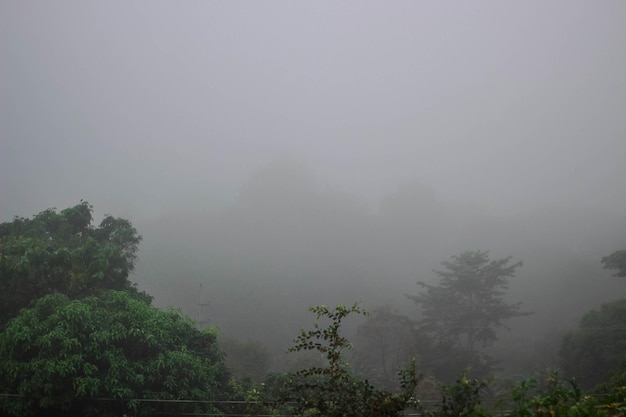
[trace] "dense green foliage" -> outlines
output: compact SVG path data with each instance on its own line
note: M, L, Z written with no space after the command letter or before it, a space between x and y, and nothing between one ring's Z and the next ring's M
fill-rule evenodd
M79 300L71 300L62 294L51 294L40 299L32 308L23 310L18 317L10 321L0 336L0 385L2 392L17 395L16 397L2 397L1 408L16 416L48 414L55 412L61 414L83 416L96 415L147 414L151 409L132 400L147 398L167 399L214 400L224 391L227 374L213 331L198 331L193 322L176 311L161 310L130 296L127 292L107 291L98 296L92 296ZM121 399L126 401L103 403L88 401L95 398Z
M443 395L441 405L431 412L427 411L424 415L436 417L452 417L463 416L486 417L496 416L521 417L611 417L623 416L626 411L626 395L623 388L615 387L597 395L585 395L578 385L575 380L562 380L556 372L550 372L540 379L526 379L511 387L508 395L502 397L489 407L484 407L482 403L488 392L486 383L461 377L455 385L444 386L442 391Z
M528 379L504 389L509 393L502 392L503 386L494 391L487 380L469 379L464 371L452 384L438 383L439 400L423 403L412 396L419 391L414 362L406 371L400 372L402 393L394 394L374 388L367 381L354 376L344 359L342 351L350 347L349 341L338 334L342 321L349 313L366 314L356 305L350 308L339 306L333 311L324 306L311 308L318 320L322 318L330 319L328 326L322 328L316 320L313 330L303 331L289 350L293 352L317 351L326 357L326 366L306 368L293 374L273 375L261 391L252 390L250 399L265 401L266 408L252 407L250 411L264 414L272 411L287 414L314 416L398 416L409 406L426 417L491 417L496 415L514 417L596 417L623 416L626 411L626 390L620 385L615 384L607 385L602 393L597 395L585 395L574 380L562 381L556 372L550 372L542 379Z
M97 228L92 225L92 207L85 201L77 205L58 212L54 209L48 209L29 219L19 217L10 222L0 224L0 329L12 317L16 316L21 308L28 306L30 302L53 292L63 293L73 298L94 294L103 289L124 290L138 293L127 277L133 269L141 237L128 220L106 216ZM144 298L149 298L144 294L140 294Z
M198 330L194 322L177 311L154 308L148 295L137 290L129 280L141 238L129 221L108 216L97 226L92 225L92 206L85 202L61 211L47 210L30 219L18 218L0 225L0 415L15 416L146 416L156 412L254 415L271 413L316 416L397 416L410 406L430 417L508 415L512 417L557 416L623 417L626 407L626 300L615 301L585 315L579 328L565 337L561 351L564 372L579 379L582 388L595 387L602 395L584 395L577 382L560 380L552 373L541 383L531 379L512 386L500 381L493 385L465 376L488 376L494 368L494 361L479 349L496 342L496 331L511 317L525 315L519 305L504 302L506 286L522 263L511 263L511 257L491 261L488 252L468 251L442 263L445 269L435 271L440 279L438 286L420 282L423 292L409 297L419 305L423 314L418 321L397 313L390 307L376 308L371 316L356 304L351 307L312 307L316 319L312 330L302 331L288 351L297 356L292 372L267 374L269 356L261 343L225 338L218 343L215 330ZM358 327L357 349L348 362L345 355L353 346L340 330L349 315L365 315L365 322ZM623 277L623 250L601 259L604 267ZM427 377L417 381L416 362ZM503 397L503 386L511 392Z
M437 403L435 407L429 408L421 406L421 414L427 417L447 417L470 416L480 416L488 414L481 406L482 396L488 385L486 381L480 381L476 379L470 379L463 373L454 384L440 384L441 401Z
M213 330L199 331L191 320L176 311L158 309L150 305L151 297L137 290L128 278L133 270L141 237L129 221L107 215L97 227L93 225L92 208L86 201L58 212L54 209L43 211L31 219L19 218L0 224L0 391L0 411L12 416L41 415L105 416L146 415L167 403L156 403L152 400L194 400L199 402L178 404L176 410L215 412L213 400L220 399L230 391L228 383L229 374Z
M578 379L583 387L589 388L608 381L612 376L624 370L626 366L626 299L605 304L598 310L592 310L583 317L578 328L567 335L564 339L560 353L562 358L563 371L568 375Z

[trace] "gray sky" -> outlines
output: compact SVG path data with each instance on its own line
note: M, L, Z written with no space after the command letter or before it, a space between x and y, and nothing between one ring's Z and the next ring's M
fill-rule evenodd
M84 197L100 209L124 217L156 216L171 209L221 204L235 195L240 184L275 157L290 157L311 165L322 184L357 193L373 203L403 182L417 180L435 189L442 199L479 205L492 212L510 213L548 205L595 205L624 213L626 202L626 1L420 2L326 1L304 2L122 1L0 1L0 217L28 216L53 205L63 209Z

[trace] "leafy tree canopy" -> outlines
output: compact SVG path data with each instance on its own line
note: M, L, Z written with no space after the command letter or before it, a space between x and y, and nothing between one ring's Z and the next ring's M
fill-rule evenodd
M619 250L605 257L603 257L601 261L605 269L611 270L615 271L614 275L620 277L626 277L626 250Z
M61 294L50 294L38 300L32 308L22 310L18 316L10 321L0 336L0 390L13 395L0 397L0 409L12 416L43 415L109 416L118 415L145 415L153 411L148 403L136 401L143 398L201 400L214 400L223 391L228 375L213 331L199 331L192 321L176 311L158 309L126 292L109 290L80 300L72 300ZM216 411L206 404L204 411ZM103 398L120 400L116 401L95 400Z
M16 217L13 221L0 224L0 330L9 319L17 315L20 309L28 306L30 302L53 292L59 292L74 298L94 294L103 289L128 290L148 300L148 295L138 293L128 279L136 260L138 247L141 237L129 221L107 215L97 227L92 224L92 206L85 201L77 205L58 212L54 209L48 209L36 215L31 219Z

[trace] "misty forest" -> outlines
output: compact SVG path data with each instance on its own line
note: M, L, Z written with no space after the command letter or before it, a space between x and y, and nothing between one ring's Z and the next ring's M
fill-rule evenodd
M348 2L28 2L0 1L0 417L45 416L247 416L626 417L626 2L594 2Z

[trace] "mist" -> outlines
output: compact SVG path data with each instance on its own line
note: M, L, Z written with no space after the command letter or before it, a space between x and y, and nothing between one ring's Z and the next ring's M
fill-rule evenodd
M625 284L600 267L600 258L626 245L626 79L626 4L618 1L595 3L576 1L497 3L483 1L443 3L435 2L137 2L5 1L0 4L0 215L3 222L52 207L65 208L83 199L94 205L97 218L107 213L130 219L144 237L134 280L162 306L173 306L235 338L259 340L273 351L275 367L280 368L280 354L302 326L309 322L309 305L362 302L367 309L387 304L410 316L417 312L405 295L417 292L417 280L434 280L440 262L464 250L489 250L496 257L512 256L524 263L506 296L535 315L515 320L501 337L500 349L515 348L534 358L542 348L556 359L559 340L585 312L624 293Z

